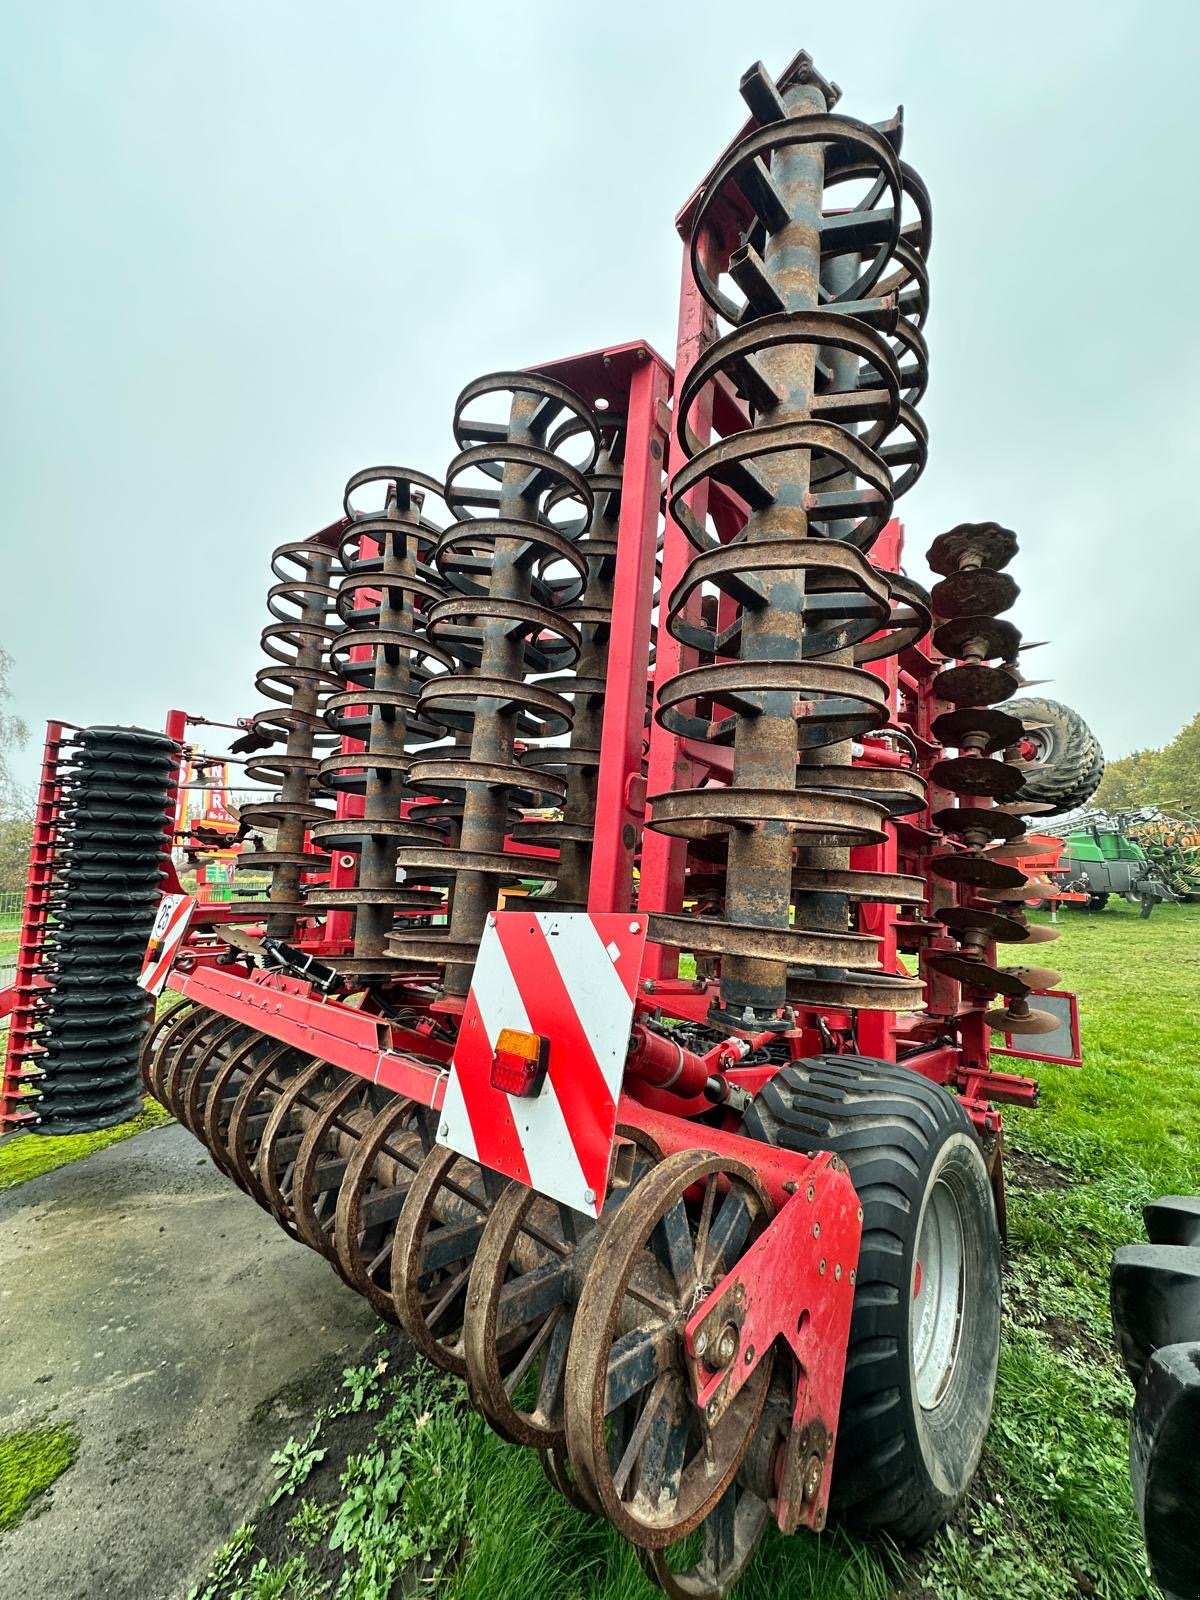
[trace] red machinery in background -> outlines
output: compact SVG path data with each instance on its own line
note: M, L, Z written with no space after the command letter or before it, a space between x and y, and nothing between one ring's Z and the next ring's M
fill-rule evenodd
M267 905L191 928L168 981L181 1002L159 1017L142 1051L146 1082L232 1176L442 1366L468 1378L473 1401L504 1436L537 1449L556 1488L617 1526L667 1593L722 1595L742 1572L766 1523L821 1530L829 1511L900 1540L927 1537L963 1494L983 1448L997 1361L1004 1103L1034 1104L1034 1080L992 1067L991 1032L1019 1040L1056 1026L1036 998L1058 981L1046 968L998 965L996 947L1056 937L1024 914L1043 891L1014 864L1025 849L1018 719L996 707L1018 687L1013 533L993 522L961 524L933 542L931 596L904 575L895 500L923 471L930 201L901 154L901 116L873 126L833 113L838 93L801 53L775 81L758 65L741 82L751 119L677 219L685 245L675 368L641 342L476 381L460 394L446 478L386 465L351 478L341 519L275 552L259 711L243 737L247 778L271 792L240 812L269 842L242 862L273 874ZM508 888L541 884L518 911L499 909Z

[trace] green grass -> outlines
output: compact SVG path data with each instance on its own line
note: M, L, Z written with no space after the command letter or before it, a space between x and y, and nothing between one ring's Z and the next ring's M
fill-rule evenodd
M31 1503L44 1493L75 1462L79 1447L78 1438L68 1425L55 1426L14 1432L0 1437L0 1531L9 1528L19 1520Z
M1039 1110L1005 1113L1009 1143L1068 1168L1073 1184L1056 1191L1010 1187L1005 1331L995 1413L982 1472L956 1523L911 1563L889 1547L863 1544L838 1531L786 1540L770 1531L737 1594L743 1600L795 1595L824 1600L1141 1600L1150 1593L1127 1477L1129 1389L1113 1351L1106 1284L1112 1250L1141 1235L1140 1204L1160 1192L1200 1192L1200 1087L1193 1020L1200 1012L1200 906L1160 906L1148 923L1121 901L1099 914L1062 913L1060 942L1034 952L1080 994L1086 1064L1080 1069L1001 1061L1037 1075L1043 1088ZM401 1556L424 1578L428 1592L458 1600L643 1600L651 1593L631 1551L603 1525L575 1511L548 1488L533 1452L505 1445L464 1407L461 1387L419 1367L417 1376L386 1384L369 1450L346 1466L336 1499L319 1505L296 1486L291 1545L266 1557L247 1526L221 1556L226 1568L196 1594L212 1600L386 1600ZM337 1528L347 1535L345 1570L331 1578L321 1561ZM319 1431L276 1460L281 1479L320 1446Z
M129 1121L94 1133L44 1136L27 1133L17 1134L0 1143L0 1192L171 1120L169 1114L156 1102L148 1100L143 1111Z

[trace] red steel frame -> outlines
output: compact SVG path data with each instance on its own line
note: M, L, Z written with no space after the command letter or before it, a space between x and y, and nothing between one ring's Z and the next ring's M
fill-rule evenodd
M75 728L71 723L48 722L36 797L29 865L26 880L14 984L0 994L0 1014L11 1016L0 1089L0 1133L37 1123L36 1113L23 1107L29 1085L36 1080L35 1008L38 994L46 986L41 974L43 944L48 924L60 792L59 763L64 740Z

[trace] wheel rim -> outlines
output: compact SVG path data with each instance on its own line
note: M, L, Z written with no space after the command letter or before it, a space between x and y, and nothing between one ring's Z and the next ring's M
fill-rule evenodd
M913 1360L919 1404L926 1410L934 1409L943 1400L958 1361L966 1283L964 1233L961 1211L953 1188L941 1178L933 1186L922 1220L913 1275Z

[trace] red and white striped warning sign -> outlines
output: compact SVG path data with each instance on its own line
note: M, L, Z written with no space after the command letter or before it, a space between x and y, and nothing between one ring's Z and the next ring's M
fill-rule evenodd
M573 1208L595 1217L603 1206L616 1122L616 1113L646 935L646 919L635 914L511 911L492 914L483 935L448 1080L439 1133L440 1143ZM514 1080L512 1049L541 1059L545 1073L530 1074L535 1086L529 1094L509 1093L501 1085Z
M138 982L141 987L156 997L161 994L173 961L187 928L196 900L186 894L167 894L162 897L151 933Z

